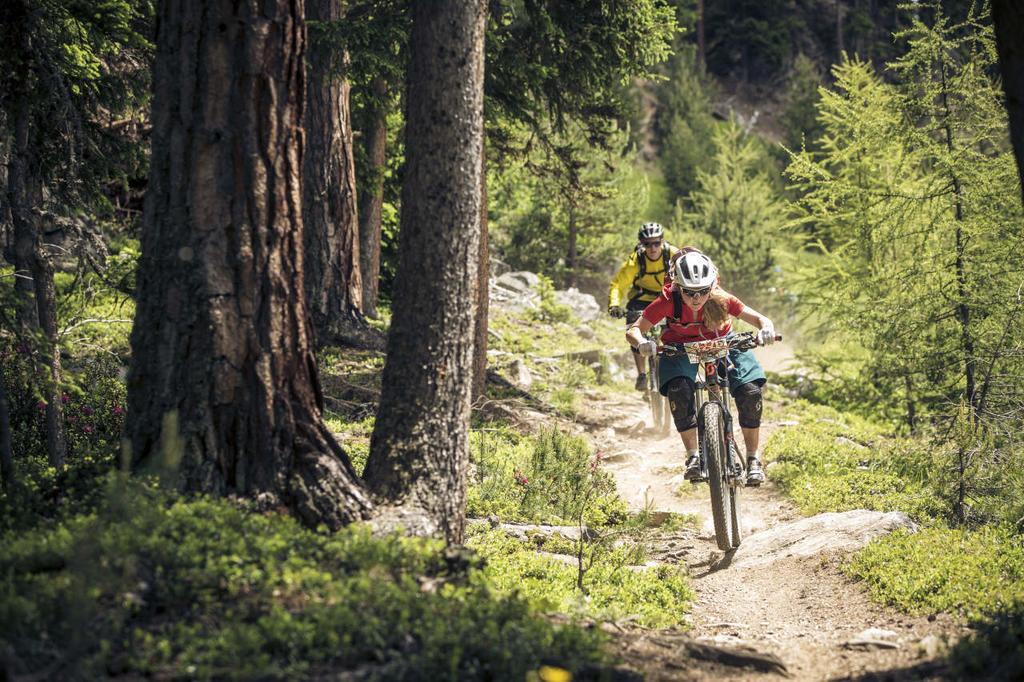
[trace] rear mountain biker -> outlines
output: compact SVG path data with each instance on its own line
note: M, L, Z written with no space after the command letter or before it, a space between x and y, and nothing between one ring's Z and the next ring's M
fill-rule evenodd
M666 284L660 296L647 306L639 319L627 329L627 341L644 357L657 354L657 342L645 340L645 334L655 325L666 319L667 325L661 337L662 344L677 344L724 337L731 332L731 317L736 317L758 328L761 346L775 341L774 325L770 319L747 306L737 298L720 288L717 268L706 255L695 250L684 254L673 262L672 281ZM747 456L747 486L757 486L764 482L765 476L759 454L762 405L762 387L766 380L763 370L751 351L730 350L731 365L728 376L730 392L735 400ZM687 453L685 480L701 480L695 408L697 367L683 355L661 357L659 361L660 392L668 397L673 418Z
M636 249L622 265L610 284L608 304L609 314L614 317L625 317L628 325L634 324L646 307L660 295L670 272L670 260L677 252L676 248L665 243L663 228L659 223L650 222L642 225L638 232L638 243ZM636 390L644 390L646 386L646 360L638 354L635 343L633 346L634 359L637 369Z

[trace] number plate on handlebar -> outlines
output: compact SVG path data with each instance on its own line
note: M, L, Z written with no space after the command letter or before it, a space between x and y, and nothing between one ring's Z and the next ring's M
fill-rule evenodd
M726 357L730 348L728 339L724 337L722 338L681 344L689 362L696 364L701 364L714 361L721 358Z

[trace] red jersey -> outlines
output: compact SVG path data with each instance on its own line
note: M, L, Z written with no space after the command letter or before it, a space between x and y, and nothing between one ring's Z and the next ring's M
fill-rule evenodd
M673 320L674 308L671 283L665 285L660 295L645 308L642 316L652 324L656 324L667 318L669 322L661 337L662 343L680 343L719 338L731 332L731 324L728 320L721 329L711 329L703 324L703 307L696 312L683 301L680 320ZM723 291L727 298L727 310L730 316L737 317L744 310L745 306L742 301L733 295Z

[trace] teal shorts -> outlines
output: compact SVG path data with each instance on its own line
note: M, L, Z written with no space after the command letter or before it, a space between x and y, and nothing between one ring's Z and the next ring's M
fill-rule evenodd
M729 350L730 368L728 374L730 392L734 394L737 388L742 385L753 382L763 385L766 380L765 373L752 351ZM673 378L684 377L696 382L698 368L696 364L691 363L685 355L659 357L658 368L660 391L663 395L667 395L667 385Z

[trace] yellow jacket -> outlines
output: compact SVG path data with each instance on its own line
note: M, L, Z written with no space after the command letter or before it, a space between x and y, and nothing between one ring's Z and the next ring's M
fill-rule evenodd
M675 247L665 243L664 249L667 253L667 259L664 254L656 260L652 261L644 253L635 250L628 259L624 262L610 283L608 307L624 306L629 301L635 299L647 302L653 301L661 292L667 273L665 263L679 250ZM639 277L639 258L644 258L646 262L645 273L643 277Z

